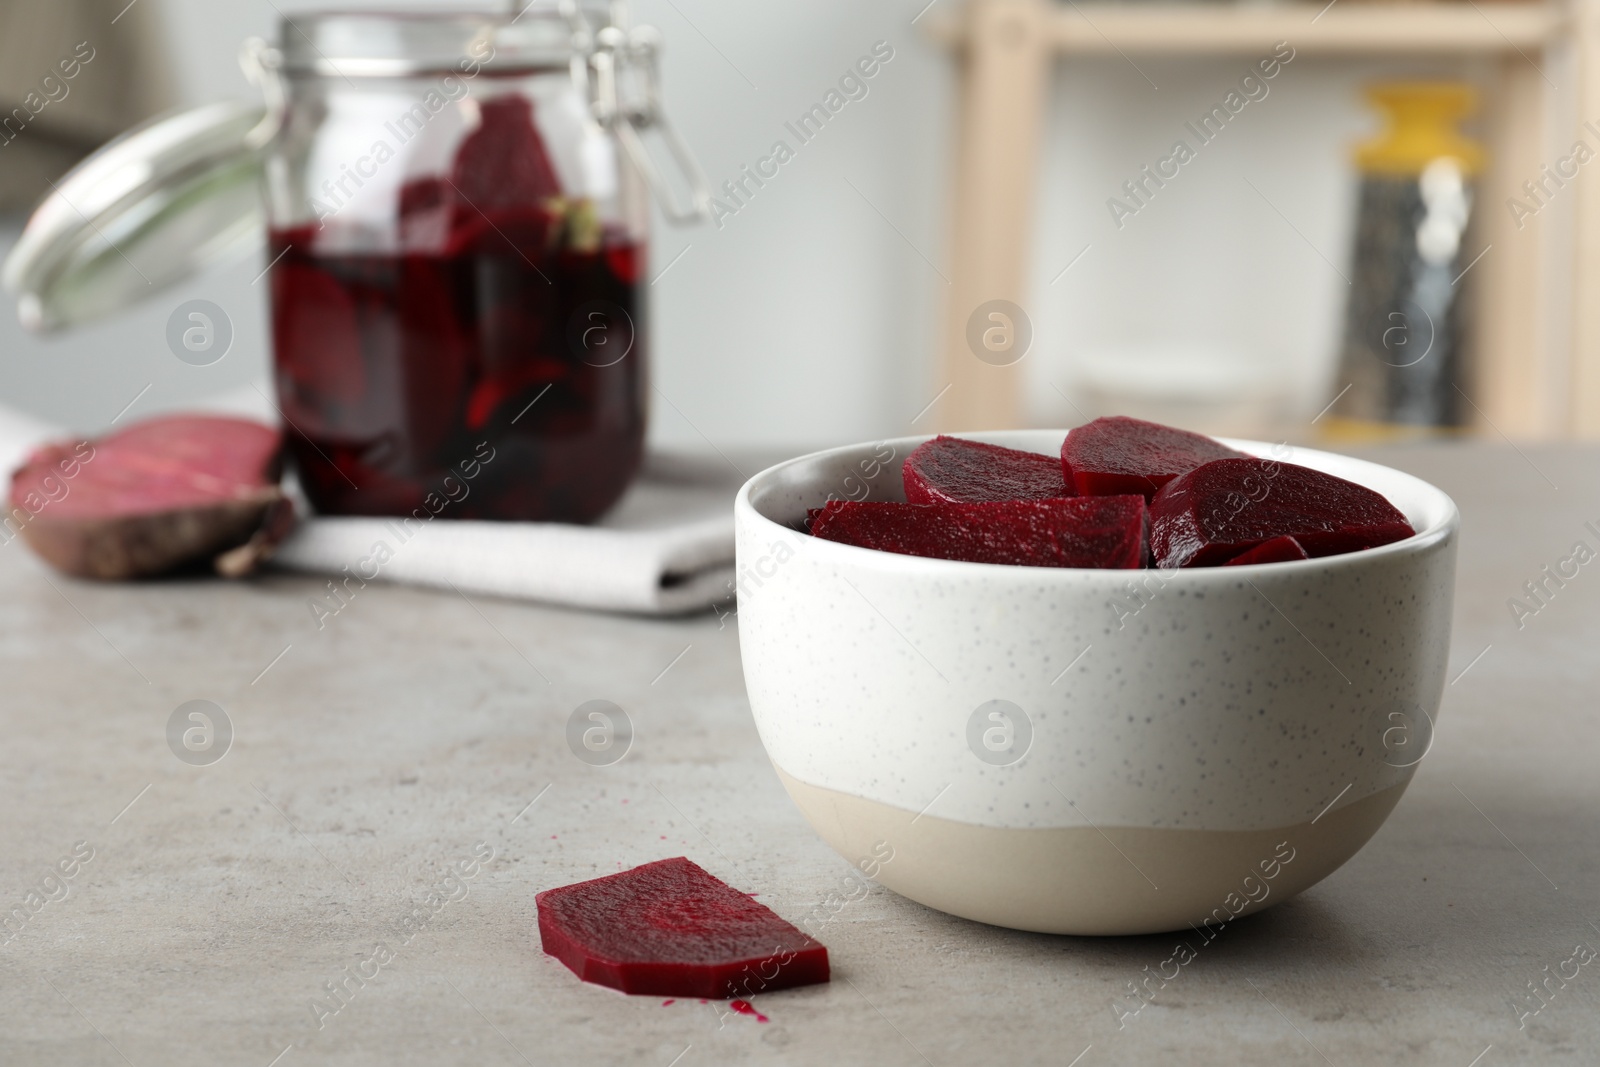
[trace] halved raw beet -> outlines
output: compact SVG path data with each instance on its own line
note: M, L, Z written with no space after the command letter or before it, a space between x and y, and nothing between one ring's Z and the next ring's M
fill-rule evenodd
M1137 568L1143 565L1147 509L1142 496L1122 496L980 503L919 505L885 502L832 501L810 525L813 537L894 553L972 562L1044 567Z
M907 502L915 504L965 503L1064 498L1078 495L1065 479L1061 463L1054 457L941 435L917 447L906 459L901 470Z
M1227 561L1222 566L1249 565L1304 560L1310 558L1305 550L1295 538L1290 536L1283 536L1266 541L1236 557Z
M1149 500L1169 481L1209 461L1245 455L1203 435L1124 416L1103 417L1069 431L1061 450L1061 461L1066 479L1081 495L1115 495L1139 493Z
M12 476L8 525L17 526L32 549L57 569L83 578L124 579L155 575L192 562L210 560L219 572L232 577L248 572L275 547L293 524L293 509L280 488L282 437L276 429L245 419L192 415L154 418L95 441L64 442L40 447Z
M1220 565L1276 537L1293 537L1310 557L1328 556L1375 547L1414 535L1414 530L1403 514L1379 493L1343 479L1297 465L1253 458L1213 460L1170 482L1151 503L1151 550L1156 566L1165 568Z
M768 908L716 878L690 860L680 857L646 864L624 872L541 892L535 897L542 948L583 979L628 993L718 999L829 981L828 950Z

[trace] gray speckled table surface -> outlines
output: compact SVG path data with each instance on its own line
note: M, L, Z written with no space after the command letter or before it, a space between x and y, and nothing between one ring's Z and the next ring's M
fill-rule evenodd
M1580 541L1600 550L1600 451L1472 445L1371 452L1451 491L1465 512L1452 673L1434 747L1393 817L1358 857L1305 895L1228 928L1121 1027L1112 1005L1172 954L1174 936L1092 940L1022 934L948 918L876 888L818 928L835 966L832 984L757 997L765 1023L694 1002L628 997L581 983L537 947L535 891L681 853L792 918L846 887L847 865L809 832L768 767L747 711L732 620L645 621L372 585L319 632L306 604L318 582L276 575L240 585L197 580L132 587L89 586L50 575L17 543L0 549L0 901L27 914L0 943L0 1062L7 1065L602 1064L1105 1064L1592 1064L1600 1060L1600 963L1576 964L1576 946L1600 947L1600 657L1600 566L1585 565L1517 620L1507 602ZM568 714L595 697L626 708L637 732L629 757L608 768L582 764L564 742ZM173 709L199 698L223 707L235 733L226 757L206 767L180 762L166 739ZM458 860L475 872L425 924L404 921ZM390 950L376 976L331 1001L325 986L365 967L379 941Z

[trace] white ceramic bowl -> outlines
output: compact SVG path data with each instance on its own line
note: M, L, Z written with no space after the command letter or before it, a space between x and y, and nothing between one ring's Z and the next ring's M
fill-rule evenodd
M1237 440L1233 447L1331 473L1382 492L1419 531L1410 539L1359 553L1290 563L1174 571L1114 571L996 566L890 554L814 539L801 532L806 511L830 497L901 501L900 463L922 437L828 450L780 464L749 480L736 501L739 630L748 692L760 736L789 793L819 834L851 862L904 896L958 916L1025 930L1082 934L1135 934L1212 924L1279 902L1321 880L1357 852L1392 810L1430 744L1449 651L1458 511L1445 493L1403 472L1333 454ZM968 435L1011 447L1057 455L1065 430Z

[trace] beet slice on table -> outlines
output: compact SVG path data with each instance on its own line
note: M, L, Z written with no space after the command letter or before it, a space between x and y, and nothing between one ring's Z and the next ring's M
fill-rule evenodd
M906 459L901 470L907 502L915 504L968 503L1072 497L1078 495L1065 478L1061 463L1054 457L941 435L920 445Z
M1021 501L922 505L905 503L832 501L811 523L812 536L865 548L910 555L975 562L1044 567L1137 568L1143 564L1147 508L1141 496L1120 496Z
M1290 536L1282 536L1266 541L1236 557L1225 562L1222 566L1247 565L1304 560L1310 558L1305 550L1295 538Z
M542 948L584 980L630 993L714 999L737 997L830 980L827 948L763 905L727 885L684 857L652 862L624 872L541 892L535 897Z
M249 420L216 416L182 415L149 419L93 442L80 441L51 444L36 450L12 476L8 525L17 526L32 549L58 570L85 578L122 579L154 575L194 561L211 560L219 572L232 577L250 571L286 535L293 522L293 511L278 484L283 436L275 429Z
M1137 493L1150 500L1167 482L1209 461L1245 455L1208 437L1171 427L1123 416L1100 418L1070 431L1062 445L1061 462L1066 478L1081 495L1117 495Z
M1253 458L1213 460L1170 482L1152 501L1150 544L1156 566L1165 568L1220 565L1272 539L1292 536L1310 557L1330 556L1375 547L1412 536L1415 532L1405 516L1379 493L1330 474L1291 464Z

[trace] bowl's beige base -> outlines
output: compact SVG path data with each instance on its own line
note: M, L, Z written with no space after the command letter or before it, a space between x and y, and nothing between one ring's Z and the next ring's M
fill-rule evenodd
M1396 805L1406 785L1395 786L1303 823L1259 831L1217 831L1127 827L1022 829L983 827L910 811L801 782L778 768L779 777L809 822L830 845L890 889L917 902L963 918L1021 930L1084 935L1132 935L1177 930L1211 921L1212 927L1285 900L1331 874L1367 842Z

